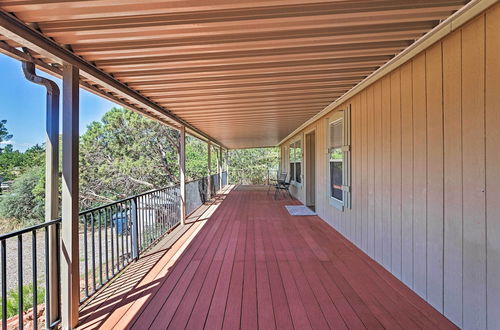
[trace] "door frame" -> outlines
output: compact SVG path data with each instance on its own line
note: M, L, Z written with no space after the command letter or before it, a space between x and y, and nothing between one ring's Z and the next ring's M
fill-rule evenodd
M307 206L316 206L316 162L317 136L316 127L314 127L304 132L304 197L304 204ZM311 151L310 142L307 140L309 135L309 139L313 138L314 147ZM314 166L311 166L310 155L314 161ZM312 195L312 201L310 200Z

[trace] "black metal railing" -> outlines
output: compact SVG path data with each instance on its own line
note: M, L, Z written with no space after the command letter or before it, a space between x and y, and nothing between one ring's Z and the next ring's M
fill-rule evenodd
M98 207L80 212L79 217L80 275L80 301L84 302L134 260L180 223L180 186L176 185L147 192ZM13 328L23 328L24 323L31 322L29 328L38 328L45 321L45 328L51 328L59 324L61 311L60 285L61 271L60 266L61 218L0 236L1 258L1 310L2 329ZM186 183L186 212L189 214L207 201L209 197L207 177ZM221 188L218 173L210 176L212 196ZM227 173L223 171L221 179L223 186L227 184ZM55 288L51 283L57 283Z
M220 189L220 176L217 172L216 174L212 174L210 177L211 182L210 186L211 190L211 194L212 196L216 194Z
M39 316L43 309L45 328L52 328L60 322L60 290L59 286L60 280L60 232L61 220L57 219L0 236L1 254L1 309L2 329L13 328L22 329L25 321L31 322L32 328L37 329L40 323ZM56 276L57 287L53 288L50 276ZM31 253L24 254L25 248L30 249ZM56 311L50 311L55 305ZM17 313L17 320L14 318Z
M277 178L277 169L259 168L250 168L248 169L232 169L230 172L230 176L229 183L232 184L255 185L267 185Z
M142 253L150 247L160 238L180 223L180 195L179 184L175 186L154 190L95 208L80 213L80 220L83 227L81 250L81 265L80 269L83 279L81 297L81 302L85 301L96 291L105 284Z

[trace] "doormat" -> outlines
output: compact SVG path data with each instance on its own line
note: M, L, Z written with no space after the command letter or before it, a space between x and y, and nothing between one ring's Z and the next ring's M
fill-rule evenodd
M316 213L307 207L303 205L286 205L285 207L288 211L290 215L295 216L308 216L317 215L317 213Z

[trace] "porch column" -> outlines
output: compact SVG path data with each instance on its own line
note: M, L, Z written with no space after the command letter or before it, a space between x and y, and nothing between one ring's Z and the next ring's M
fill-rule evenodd
M78 233L79 221L79 181L78 177L79 153L79 70L70 64L64 63L63 68L63 99L62 132L63 157L62 164L62 235L61 258L61 271L62 329L71 329L76 327L78 321L79 303L79 237Z
M222 147L219 147L218 158L218 169L219 185L219 189L223 188L222 187Z
M225 165L226 177L226 184L229 184L229 151L230 150L226 149Z
M209 140L207 144L208 148L208 162L207 166L208 170L207 181L208 181L207 188L207 198L210 199L211 197L211 143Z
M185 226L186 214L186 199L185 176L185 127L181 126L179 133L179 155L180 187L180 208L181 224Z

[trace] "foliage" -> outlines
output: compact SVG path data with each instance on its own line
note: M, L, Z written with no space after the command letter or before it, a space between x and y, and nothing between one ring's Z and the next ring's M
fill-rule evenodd
M7 129L6 126L7 121L5 120L0 120L0 143L3 142L10 140L12 137L13 136L9 134ZM0 146L0 153L4 152L3 151L2 147L1 149L1 143Z
M19 298L18 287L12 289L7 292L7 318L17 315L19 310L18 308ZM23 311L26 311L32 308L34 303L33 299L34 287L32 283L23 286L22 294L23 300ZM37 304L44 302L45 291L44 287L37 286ZM2 316L2 310L0 307L0 319Z
M42 221L44 217L44 171L43 167L37 166L27 170L13 182L12 186L8 194L4 195L0 201L0 214L3 218L16 220L21 226L27 226Z
M263 184L267 183L268 176L275 177L279 162L280 152L279 148L254 148L250 149L245 149L229 150L229 176L230 184Z
M27 170L37 166L43 166L44 164L45 151L43 147L38 144L28 149L24 153L17 150L13 150L12 145L7 145L0 154L0 176L3 177L3 181L8 181L13 180L23 174Z
M207 143L191 136L186 135L186 176L186 180L190 181L207 176L208 172L208 168L207 164L208 160L208 152Z
M178 181L177 141L178 137L178 132L168 127L129 110L113 108L104 115L101 122L94 122L89 125L85 134L81 137L80 154L80 164L81 204L83 208L99 203L108 202L117 198L122 198L151 189L169 185Z
M89 125L85 134L81 137L80 151L81 209L86 208L153 189L178 183L179 178L178 155L179 147L178 143L179 135L178 131L129 110L114 108L105 114L100 122L94 122ZM190 136L186 136L186 180L196 179L207 175L207 143Z

